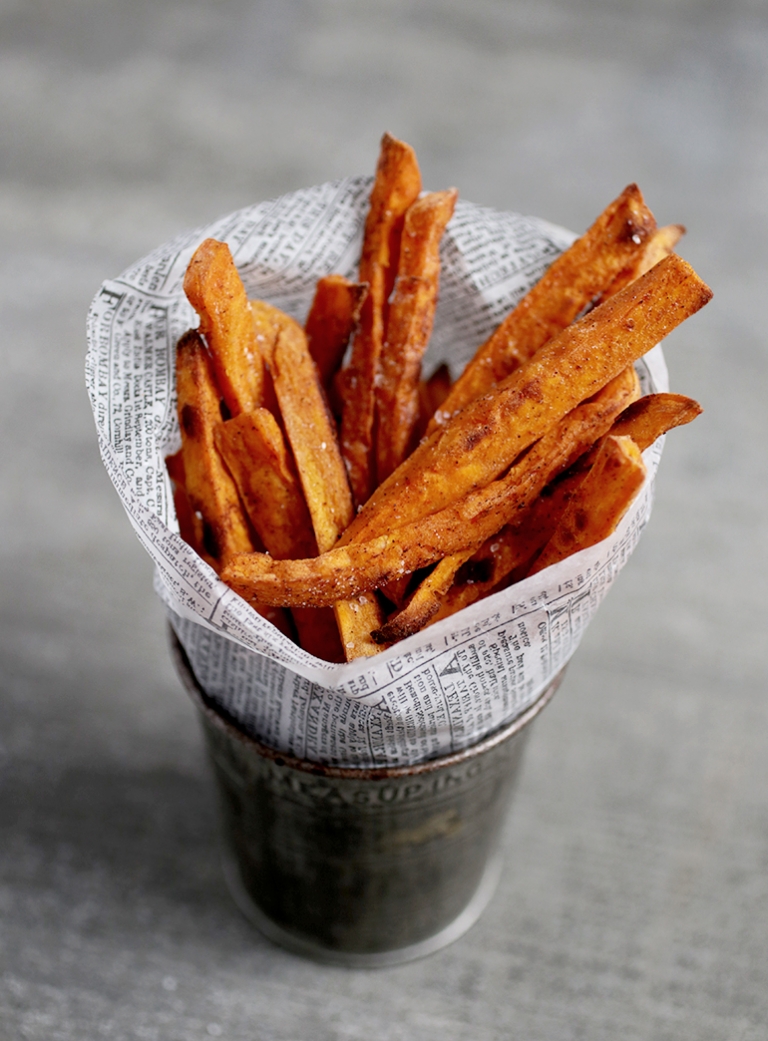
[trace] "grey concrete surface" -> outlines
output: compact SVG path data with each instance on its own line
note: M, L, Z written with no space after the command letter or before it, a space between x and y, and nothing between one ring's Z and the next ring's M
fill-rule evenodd
M768 9L758 0L654 0L627 6L600 0L282 1L0 0L1 471L0 918L0 1038L36 1041L263 1039L314 1041L697 1039L757 1041L768 1036L768 750L766 746L766 376L765 288L768 271ZM217 860L214 804L195 719L170 666L149 567L100 465L82 377L85 311L100 282L178 230L291 188L371 169L385 127L414 144L430 188L455 184L472 201L541 215L581 231L626 182L637 179L660 220L689 225L682 252L716 290L713 304L670 338L667 354L674 387L703 401L705 416L668 439L651 527L584 641L561 692L536 725L507 839L506 869L498 894L480 923L453 947L411 966L369 973L322 968L272 947L241 918L223 889Z

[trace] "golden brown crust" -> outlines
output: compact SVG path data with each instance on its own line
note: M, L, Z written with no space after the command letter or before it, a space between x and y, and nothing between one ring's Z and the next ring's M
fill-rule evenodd
M684 229L677 224L658 229L636 185L630 185L552 266L482 347L454 386L444 365L426 384L420 378L421 358L431 335L439 284L439 245L457 198L453 189L419 197L422 180L410 146L384 134L366 222L358 284L336 274L320 278L305 329L269 303L249 301L227 245L208 239L197 249L184 279L187 295L200 316L200 328L180 340L177 371L182 450L167 461L183 536L257 609L313 654L336 661L370 655L485 595L606 537L616 526L644 478L640 451L671 427L690 422L702 409L681 395L651 395L626 408L640 393L633 363L712 296L707 286L673 251ZM356 324L349 365L338 369ZM341 418L341 442L327 403Z
M362 308L359 328L354 338L350 360L343 386L345 395L342 419L342 449L356 505L365 502L373 488L372 464L375 381L378 373L386 318L386 310L396 271L400 238L406 210L417 199L421 188L421 177L413 148L386 133L382 139L379 159L366 222L358 280L369 284L369 291Z
M291 445L319 549L322 553L332 548L343 530L349 525L353 515L352 498L334 424L323 394L316 368L309 354L304 331L294 322L285 316L270 363L275 391L288 438ZM374 653L377 649L370 639L370 632L381 624L381 615L374 595L350 604L332 602L343 649L347 660Z
M646 471L639 448L629 436L608 435L603 440L592 467L571 498L551 537L527 573L533 575L572 554L596 544L609 536L615 530L644 481Z
M309 354L305 334L296 322L284 316L276 341L270 365L275 390L287 436L290 443L320 552L332 547L353 517L353 506L345 469L339 448L335 425L328 409L314 364Z
M620 387L630 387L630 381L623 375L591 401L578 406L530 449L505 477L471 493L439 511L413 523L404 523L388 534L338 547L310 560L276 561L262 554L243 555L230 563L224 579L246 599L253 597L262 602L288 606L322 606L370 592L386 582L430 564L448 555L475 548L530 504L545 485L607 430L628 399Z
M503 379L535 354L537 350L568 326L591 303L602 296L617 276L642 255L645 245L657 225L636 184L631 184L602 213L584 235L557 259L477 352L455 384L429 428L428 432L445 425L449 417Z
M419 383L421 372L421 360L431 335L438 295L440 266L439 249L444 230L453 213L457 196L456 189L425 195L412 204L406 213L397 276L387 315L386 336L381 355L380 370L375 389L376 413L376 475L379 483L391 474L402 461L411 447L419 417Z
M220 568L232 555L251 552L253 546L235 485L215 446L214 430L221 422L220 395L211 360L198 333L192 330L183 336L177 346L176 370L179 418L186 489L194 519L196 543L201 546L208 559Z
M686 262L673 254L626 288L562 332L531 359L481 398L472 402L456 415L448 426L427 438L384 484L380 486L344 534L342 544L373 537L396 526L423 517L496 478L526 448L580 402L596 392L709 300L712 293Z
M311 356L317 367L321 383L328 394L332 381L341 364L347 346L360 317L361 310L368 288L366 284L352 282L340 274L331 274L318 280L314 297L305 325L305 331Z
M243 411L249 411L264 404L264 363L257 339L247 295L227 244L213 239L206 239L195 252L185 274L184 289L191 304L200 317L199 332L203 335L211 353L218 383L230 414L234 416Z
M701 405L693 399L683 395L667 393L659 393L645 396L628 406L617 419L611 430L612 434L619 436L629 435L643 452L659 437L675 427L689 423L703 412Z
M279 426L271 412L262 408L250 413L243 413L217 426L214 431L215 442L235 482L250 521L268 553L277 559L312 556L317 552L316 541L293 461Z

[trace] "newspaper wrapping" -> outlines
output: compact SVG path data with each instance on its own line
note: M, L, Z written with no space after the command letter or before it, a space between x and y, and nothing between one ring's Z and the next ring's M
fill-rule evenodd
M184 271L197 245L208 236L228 242L249 295L269 301L304 323L318 277L335 272L355 277L371 178L350 178L300 191L237 212L171 241L102 286L89 310L86 376L103 461L138 537L155 564L155 586L198 679L210 698L248 733L281 752L320 763L357 767L410 765L465 748L527 709L572 656L590 619L633 550L651 511L653 480L664 439L645 451L648 478L616 532L607 540L479 602L374 656L344 665L317 660L290 641L219 580L213 570L180 539L164 458L181 446L175 403L174 359L176 341L198 321L182 290ZM575 236L543 220L491 210L459 200L442 242L440 298L425 369L446 360L454 373ZM658 346L636 364L645 393L667 389L667 373Z

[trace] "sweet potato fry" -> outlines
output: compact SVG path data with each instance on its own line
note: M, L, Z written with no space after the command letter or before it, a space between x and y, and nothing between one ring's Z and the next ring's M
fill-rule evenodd
M315 366L309 354L304 331L294 322L285 316L276 341L270 364L275 391L288 438L291 446L320 553L330 550L353 517L353 505L345 467L340 453L335 426L328 410ZM370 638L370 631L381 624L381 614L375 596L359 598L353 605L333 604L344 653L348 659L375 653L378 649Z
M184 485L176 485L173 490L173 502L179 528L180 537L200 555L202 555L202 547L197 541L195 519L191 504Z
M460 567L472 556L473 550L469 549L445 557L437 563L428 576L422 581L405 606L371 634L374 641L381 645L389 644L405 638L423 628L439 610L445 596L452 585L456 574Z
M644 396L627 407L619 416L611 429L610 434L618 436L630 435L642 452L660 436L677 426L685 425L701 414L702 408L695 400L682 395L667 393L659 393Z
M285 313L271 304L259 299L250 299L249 302L257 344L265 364L265 370L262 388L262 399L261 404L275 415L279 416L279 408L269 367L274 354L274 350L278 334L286 318Z
M337 601L332 605L342 643L344 655L347 661L362 657L371 657L382 649L373 639L371 633L381 626L384 617L374 592L359 592L350 598Z
M205 338L212 356L218 384L230 414L234 416L243 411L249 411L263 404L264 362L257 340L251 310L244 287L236 268L229 248L225 243L209 238L200 245L192 258L185 274L184 291L200 318L199 330Z
M420 585L402 609L371 635L378 643L388 643L405 637L419 630L440 612L458 573L464 569L466 579L459 585L468 590L466 603L474 602L491 589L506 573L528 561L550 536L567 502L567 492L561 480L557 493L539 496L524 513L523 518L492 535L475 554L472 549L445 557ZM625 401L632 401L639 393L639 381L631 366L603 390L600 397L605 406L612 400L613 415L619 414ZM569 479L571 490L583 479L583 473ZM562 505L556 506L558 499L562 500Z
M491 537L469 560L465 568L457 569L456 580L443 597L438 609L428 622L437 621L475 602L502 585L515 570L521 568L551 537L572 496L587 474L594 460L591 450L567 472L545 489L518 521ZM619 416L611 428L610 435L631 436L642 452L668 430L691 421L701 412L701 407L692 399L679 395L663 393L644 396L627 407Z
M427 624L431 624L460 610L507 584L508 577L528 563L550 538L572 494L586 475L582 471L557 480L545 489L517 521L507 525L489 539L457 570L453 584L443 595L436 611Z
M631 184L605 210L583 236L558 258L476 353L452 388L450 393L428 428L428 433L446 424L450 416L506 377L567 326L596 298L601 296L617 276L639 256L656 225L637 185Z
M186 482L182 449L165 459L167 470L173 486L173 499L180 537L197 552L202 556L202 547L197 541L194 512L192 509L186 489Z
M559 528L560 523L572 497L576 496L588 473L580 470L553 486L550 494L536 499L520 522L506 526L495 535L490 537L475 554L465 552L444 558L416 591L403 610L391 618L371 635L377 642L388 644L404 638L435 622L451 615L488 595L501 585L507 577L531 561Z
M321 382L327 394L333 377L339 369L350 338L359 320L364 299L368 291L367 285L353 282L338 274L331 274L319 280L305 325L305 329L310 353L317 367Z
M292 617L293 613L283 608L252 602L251 606L263 617L273 625L292 641L296 643L296 632Z
M170 455L165 458L165 464L170 480L175 484L185 487L186 483L186 479L184 467L183 453L180 448L177 452Z
M627 267L619 273L603 295L603 299L613 295L625 286L648 271L657 263L673 252L677 243L685 233L684 225L676 224L664 226L653 231L647 240L642 251L635 256Z
M341 544L365 540L436 511L499 476L524 449L559 421L566 413L602 387L708 301L712 293L686 262L673 253L636 281L559 334L531 359L481 398L469 403L448 425L429 436L377 490L342 536Z
M278 424L271 412L261 408L249 413L244 413L218 425L214 431L215 443L234 479L250 521L269 554L278 559L313 556L318 551L310 519L293 462Z
M642 259L637 271L637 277L645 273L667 256L671 254L682 237L686 232L686 228L681 224L673 224L657 228L650 237L643 252Z
M452 191L432 194L416 201L407 212L402 243L398 279L388 318L388 334L382 356L382 379L389 390L377 387L377 478L379 483L390 474L424 433L430 419L447 395L451 385L450 372L446 364L440 365L427 382L417 381L422 354L427 345L433 322L438 287L439 265L439 241L435 241L444 217L449 220L456 202ZM433 283L421 284L415 293L407 293L408 283L403 281L403 295L398 293L401 278L416 277L418 270L425 270L424 260L429 259L424 248L429 246L431 234L431 265L435 275ZM400 607L404 603L410 575L388 583L383 592L390 601ZM428 329L417 325L419 299L426 302L431 311ZM414 241L414 231L426 222L428 235ZM396 439L398 428L400 432L399 444L383 436L393 431ZM412 419L413 427L407 438L403 435ZM421 610L417 602L413 612Z
M426 194L410 206L405 217L395 286L388 310L385 334L375 392L376 414L376 475L379 483L389 476L405 457L411 448L419 416L419 385L422 358L431 334L439 287L439 248L444 230L453 213L457 196L456 189Z
M353 516L351 495L333 421L328 410L315 366L309 354L305 334L296 322L284 316L269 363L284 425L290 443L320 552L324 552L332 547Z
M225 579L242 597L283 606L322 606L364 594L399 576L428 565L442 557L478 546L528 505L555 474L579 456L608 429L625 402L610 388L574 409L528 450L503 478L469 494L436 513L412 523L405 523L389 534L341 546L312 559L278 561L259 553L240 556L231 562L224 574Z
M450 391L452 383L450 371L447 365L443 362L427 380L420 381L419 388L419 420L416 435L419 441L424 435L430 420L437 410L441 408Z
M631 437L610 435L604 439L593 466L572 497L552 536L527 573L532 575L576 552L594 545L606 538L614 531L643 482L646 473L640 450Z
M182 337L177 348L177 384L183 449L166 460L170 475L175 484L174 500L181 537L218 572L232 553L248 551L242 548L253 545L233 482L215 448L213 432L221 420L220 395L211 360L196 330L192 330ZM254 609L288 637L294 639L294 628L288 612L281 608L253 602ZM188 467L193 493L186 492Z
M202 546L208 558L219 568L234 554L251 552L253 546L234 482L219 455L214 442L214 428L221 422L220 392L215 379L212 362L198 333L194 330L185 334L178 343L176 369L179 420L182 440L182 454L187 494L193 514L196 544Z
M224 572L225 581L245 599L288 606L317 607L334 604L339 601L352 602L354 597L367 592L396 576L432 562L442 555L442 547L434 543L413 545L409 540L412 533L410 526L407 531L381 536L368 541L334 549L311 559L277 561L265 554L253 553L236 558Z
M332 608L300 608L294 607L291 612L298 634L300 646L308 652L325 661L341 663L347 660L341 643L339 628Z
M415 152L406 144L385 133L382 144L366 222L358 281L368 283L369 291L362 308L359 328L354 338L347 377L344 382L345 397L342 420L342 450L356 504L362 504L371 493L373 485L372 465L375 379L378 373L386 316L386 307L394 282L405 210L417 199L421 189L421 179Z
M264 408L251 413L244 413L219 425L215 430L215 441L235 481L250 521L268 553L276 559L316 555L317 547L310 519L292 459L274 416ZM297 609L292 612L301 648L328 661L344 661L336 621L330 609Z
M490 594L514 571L529 562L552 534L572 492L585 477L580 473L565 484L555 486L556 494L535 499L520 521L506 525L498 532L488 538L476 553L471 550L445 557L418 588L403 609L371 634L378 643L390 643L402 639Z

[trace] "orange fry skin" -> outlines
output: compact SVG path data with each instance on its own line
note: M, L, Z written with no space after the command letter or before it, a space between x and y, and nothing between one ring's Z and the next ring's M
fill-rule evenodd
M182 449L165 458L166 467L173 486L173 499L180 537L200 555L204 554L202 546L197 540L196 519L187 494Z
M445 557L419 586L402 609L372 634L376 642L387 643L404 638L424 627L436 615L444 616L443 606L447 598L457 584L466 592L466 603L473 602L492 589L505 573L525 563L543 544L551 534L565 506L569 492L584 478L582 473L553 485L557 492L539 495L516 523L506 525L488 538L476 553L471 549ZM638 378L633 368L628 368L598 395L609 409L603 423L610 423L610 417L620 412L626 402L636 398L640 390ZM469 582L454 583L457 574L469 562Z
M403 608L371 634L377 644L384 645L399 641L423 628L439 610L445 596L453 583L456 573L463 563L472 556L472 549L446 556L436 564L432 572L424 579Z
M486 541L475 554L466 560L466 565L456 569L454 584L446 591L433 616L429 621L436 622L475 602L494 591L512 572L526 564L551 536L572 494L584 478L583 471L557 480L542 492L518 520L506 526Z
M329 608L301 608L295 607L290 611L298 632L300 646L310 654L329 662L341 663L347 660L341 643L339 630L333 610Z
M172 479L176 485L174 497L181 537L218 572L234 553L249 552L244 547L253 546L235 486L215 447L214 432L221 420L220 393L212 362L197 331L191 330L181 338L177 347L177 379L178 407L183 449L167 460ZM254 609L289 638L295 638L290 617L284 609L253 602Z
M416 436L418 441L424 436L430 420L437 410L441 408L450 391L452 383L449 367L443 362L427 380L421 380L419 386L419 421Z
M215 446L213 429L221 423L220 396L211 360L198 333L193 330L185 334L178 343L176 370L179 421L181 430L183 462L187 494L194 518L196 544L202 546L207 556L217 567L221 567L233 554L248 553L253 547L246 520L240 505L236 487Z
M339 546L313 559L277 561L258 552L236 558L225 571L224 578L243 598L284 606L325 606L341 599L345 601L453 553L480 546L484 540L528 506L552 477L585 451L600 436L607 431L626 400L611 389L574 409L528 451L505 477L471 493L438 512L371 540ZM630 385L622 373L620 380Z
M192 306L200 317L199 331L203 335L211 353L219 387L231 416L263 405L265 371L263 358L260 352L247 295L227 244L210 238L200 245L191 260L184 277L184 290Z
M584 479L594 461L594 455L591 451L546 489L516 523L509 525L488 540L468 562L466 579L459 570L453 586L447 591L432 620L437 621L477 601L501 585L513 571L523 566L551 537L574 492ZM692 421L702 411L697 402L682 395L661 393L643 396L623 410L611 427L610 435L630 436L642 452L670 429Z
M405 217L397 276L387 315L386 335L381 354L380 370L375 389L376 413L376 478L380 483L402 462L411 447L419 417L419 383L421 372L421 360L431 335L438 295L440 266L439 249L444 230L453 213L458 192L451 190L426 194L410 206Z
M318 551L310 519L293 462L278 424L271 412L262 408L250 413L244 413L218 425L214 430L215 442L236 484L250 521L269 554L278 559L312 556Z
M414 150L386 133L383 138L365 227L358 281L368 283L369 291L362 308L359 327L353 341L351 356L343 386L345 397L342 418L342 449L356 503L361 504L369 497L373 486L373 453L374 392L386 320L387 302L393 287L405 214L408 208L418 197L421 190L421 177Z
M645 273L667 256L674 252L676 246L687 230L683 224L673 224L660 227L650 237L643 252L642 259L637 271L637 277Z
M566 329L537 352L535 356L482 397L468 404L448 425L429 436L377 490L343 535L342 544L369 538L429 514L499 476L519 453L557 423L565 414L602 387L708 301L712 293L687 263L673 253L635 282Z
M345 467L338 445L335 425L330 415L315 366L309 354L305 334L298 324L285 316L269 362L275 391L286 431L293 453L319 550L325 552L333 547L342 531L349 525L353 515L353 505ZM370 638L371 630L381 624L381 613L375 595L364 596L349 604L339 597L333 607L346 660L375 653L378 649Z
M237 485L241 498L252 524L268 553L276 559L315 556L317 548L311 522L292 459L279 426L273 415L264 408L251 413L243 413L215 427L215 441ZM296 609L292 612L301 647L310 653L329 661L344 661L336 622L330 609Z
M553 534L527 573L533 575L572 554L596 544L609 536L616 528L643 483L646 471L639 448L631 437L608 435L603 441L592 468L574 493Z
M689 423L703 412L701 405L693 399L683 395L668 393L659 393L642 397L627 407L618 417L611 430L612 435L621 436L630 435L642 452L656 441L659 437L675 427Z
M317 367L322 385L327 393L334 376L339 369L350 338L359 320L363 302L368 291L367 285L352 282L340 274L331 274L318 280L313 301L305 325L305 329L310 353Z
M280 411L293 454L320 553L331 548L352 519L353 506L345 469L340 452L334 423L328 409L315 366L309 353L305 334L296 322L284 316L269 363Z
M183 453L181 449L176 452L166 457L165 462L166 467L170 480L175 484L185 487L186 481L186 477L184 468Z
M657 225L636 184L631 184L602 213L584 235L555 260L545 273L476 353L452 388L450 393L428 428L428 433L447 422L450 416L506 377L570 324L596 298L601 297L616 277L641 255L645 244Z
M671 254L686 230L684 226L679 224L675 224L656 228L646 241L642 251L633 258L631 263L621 272L617 276L605 292L603 298L609 297L638 277L645 273L667 256Z

